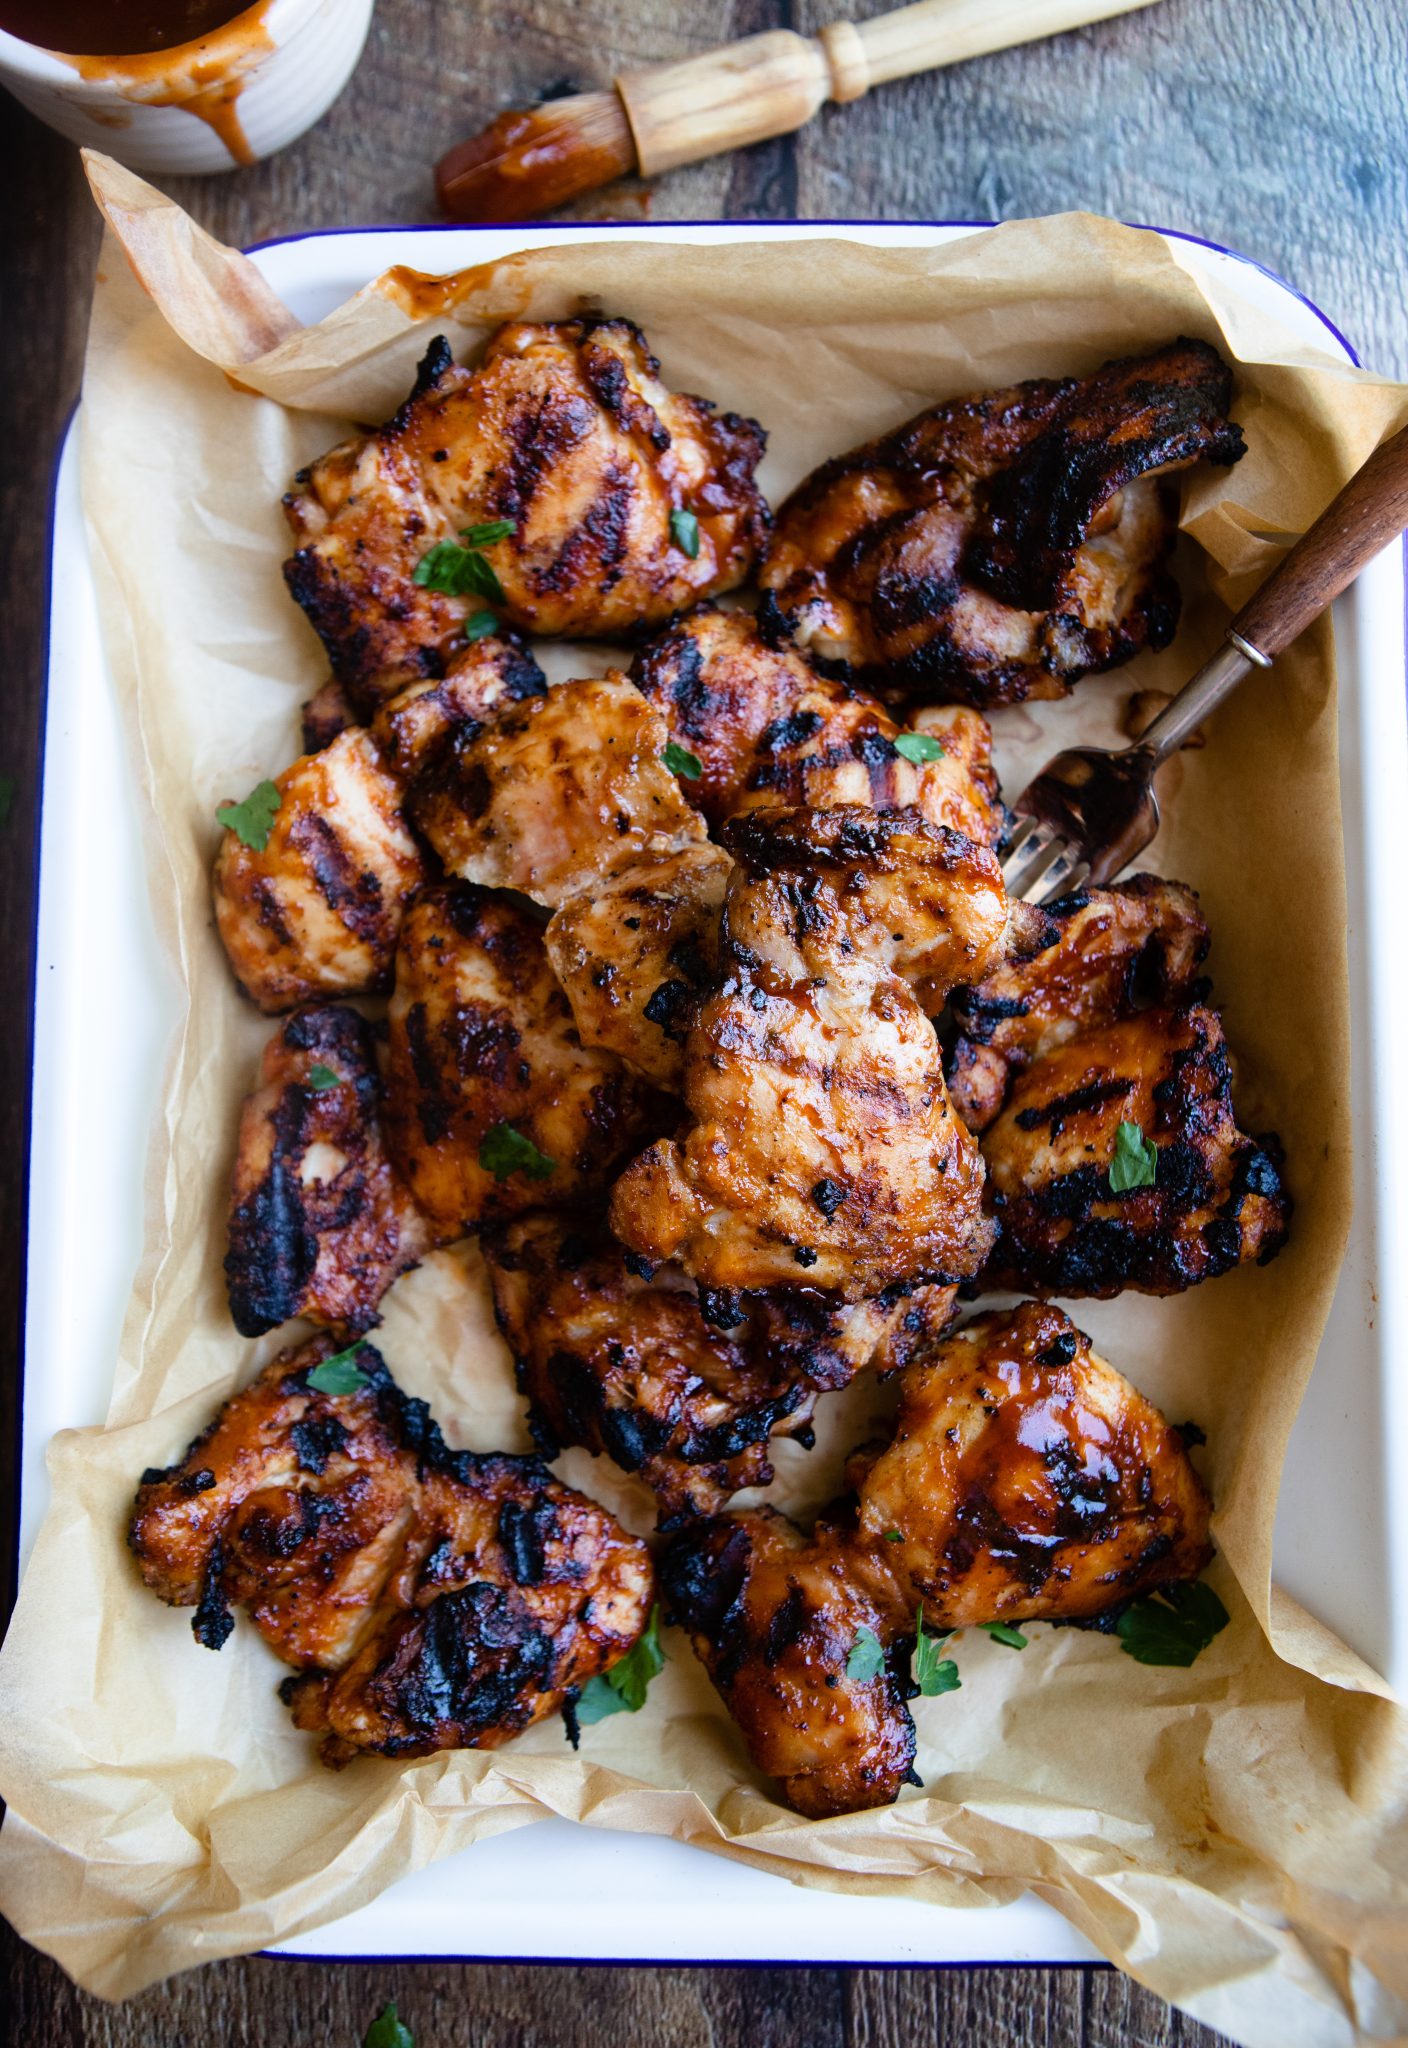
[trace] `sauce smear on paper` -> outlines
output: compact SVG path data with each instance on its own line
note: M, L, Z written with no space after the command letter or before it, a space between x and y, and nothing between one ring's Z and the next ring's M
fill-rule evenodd
M133 0L0 0L0 28L40 47L67 53L109 56L153 53L203 37L246 11L247 0Z
M41 0L0 0L0 27L49 49L87 81L105 85L133 104L179 108L210 126L238 164L249 165L255 159L239 118L237 102L250 71L275 47L264 21L272 0L235 8L226 0ZM91 35L106 38L86 55L82 38ZM77 49L55 47L60 34ZM118 126L121 115L95 116Z

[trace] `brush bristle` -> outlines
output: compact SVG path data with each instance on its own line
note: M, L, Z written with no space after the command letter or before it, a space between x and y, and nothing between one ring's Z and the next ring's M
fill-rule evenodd
M489 222L524 220L538 217L633 170L636 160L635 143L618 94L613 90L552 100L532 110L504 113L482 133L448 152L436 168L437 190L443 211L453 219Z

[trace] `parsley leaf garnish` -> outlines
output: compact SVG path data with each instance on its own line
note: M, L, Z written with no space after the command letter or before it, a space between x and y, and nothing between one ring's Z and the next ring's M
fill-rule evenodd
M1114 1154L1109 1169L1109 1183L1112 1193L1122 1193L1131 1189L1155 1184L1158 1148L1144 1136L1139 1124L1122 1121L1117 1130Z
M893 1529L883 1532L883 1540L890 1542L901 1542L903 1538L902 1532L897 1529Z
M516 1172L521 1172L531 1180L545 1180L555 1171L556 1162L543 1153L533 1142L505 1122L492 1127L482 1139L478 1151L478 1163L498 1181L506 1180Z
M944 756L945 750L939 742L927 734L907 731L897 735L893 742L896 752L913 764L919 765L933 761Z
M341 1078L333 1069L322 1063L315 1063L309 1070L306 1084L316 1092L324 1092L339 1085Z
M699 779L703 772L703 764L699 757L672 739L666 745L660 757L669 772L690 780Z
M216 812L217 822L234 833L246 847L260 854L266 849L274 819L280 809L281 795L274 781L264 780L241 803L221 805Z
M496 632L499 626L499 619L493 611L484 610L474 614L466 620L463 629L463 635L467 642L475 642Z
M1016 1650L1025 1649L1029 1639L1015 1626L998 1622L980 1623L983 1630L995 1641Z
M937 1638L926 1636L923 1627L923 1607L921 1601L916 1614L916 1640L911 1663L912 1677L922 1696L933 1697L961 1688L961 1680L956 1663L943 1655L942 1644L951 1632L947 1631Z
M865 1625L861 1625L846 1661L845 1675L848 1680L862 1683L872 1681L884 1669L885 1659L884 1651L874 1631Z
M476 595L500 604L505 603L505 593L497 575L486 558L475 549L447 540L436 543L418 562L412 578L416 584L442 594L458 597Z
M1173 1583L1133 1602L1119 1618L1115 1627L1124 1651L1143 1664L1188 1667L1230 1621L1227 1610L1212 1588L1200 1581Z
M578 1722L589 1725L620 1712L637 1712L645 1705L649 1684L664 1668L666 1657L659 1635L660 1610L658 1604L652 1607L646 1629L631 1650L606 1673L592 1678L583 1690L576 1710Z
M362 1390L368 1383L366 1374L355 1362L363 1344L359 1341L324 1360L306 1374L306 1385L318 1391L332 1396L353 1394Z
M683 509L673 509L670 514L670 527L673 539L688 559L698 558L700 544L699 524L696 516L690 511Z
M488 545L510 536L517 530L517 522L509 519L501 519L473 525L462 531L461 538L468 547L475 548Z
M364 2037L363 2048L415 2048L414 2038L408 2027L399 2019L396 2002L392 2000L386 2003L368 2029Z

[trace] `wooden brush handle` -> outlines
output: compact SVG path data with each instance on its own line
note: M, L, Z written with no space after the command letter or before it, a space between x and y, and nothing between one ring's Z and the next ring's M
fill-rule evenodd
M635 139L640 172L649 177L710 155L793 131L812 117L827 100L846 102L860 97L872 86L1062 32L1151 4L1154 0L919 0L916 4L865 22L829 24L815 40L786 30L763 33L692 59L624 73L615 80Z
M1404 427L1375 451L1285 557L1234 620L1230 631L1268 661L1281 652L1348 586L1368 562L1408 526L1408 427Z

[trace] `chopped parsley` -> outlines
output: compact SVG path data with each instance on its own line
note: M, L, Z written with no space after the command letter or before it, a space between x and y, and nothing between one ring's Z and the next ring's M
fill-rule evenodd
M368 1383L367 1376L355 1361L363 1345L360 1340L321 1362L306 1374L306 1384L319 1392L333 1396L354 1394L362 1390Z
M669 772L690 780L700 779L703 772L703 764L699 757L672 739L667 742L660 757Z
M501 519L472 525L462 530L459 541L445 540L436 543L420 558L412 575L416 585L453 597L475 596L501 607L507 602L501 581L482 549L515 533L516 521ZM495 631L499 622L495 613L482 609L469 617L463 630L466 640L473 642Z
M912 1677L923 1697L935 1697L960 1688L961 1682L957 1665L953 1659L943 1655L942 1646L951 1632L945 1631L936 1637L925 1635L923 1623L923 1607L921 1601L916 1613L916 1640L911 1663Z
M1016 1650L1022 1650L1027 1646L1028 1638L1021 1630L1011 1625L1000 1622L987 1622L979 1625L994 1641Z
M691 560L698 557L700 545L699 523L695 514L685 509L673 509L670 514L670 528L673 539L683 553Z
M905 731L897 735L893 742L896 752L916 766L931 762L944 756L945 750L939 742L926 733Z
M897 1529L893 1529L883 1532L883 1540L894 1543L903 1541L902 1532Z
M307 1077L307 1085L316 1092L323 1092L340 1085L341 1077L332 1069L323 1063L315 1063L309 1070Z
M463 635L467 642L475 642L489 636L497 631L500 622L496 614L488 609L474 614L467 619L463 628Z
M1115 1628L1124 1651L1143 1664L1188 1667L1230 1621L1229 1613L1213 1589L1201 1581L1170 1584L1133 1602L1119 1617Z
M1110 1192L1117 1194L1141 1187L1155 1185L1158 1148L1146 1138L1138 1124L1122 1120L1117 1130L1114 1153L1109 1170Z
M645 1704L650 1683L664 1668L666 1657L659 1635L660 1610L658 1604L652 1607L646 1628L632 1649L606 1673L592 1678L583 1690L576 1709L577 1720L584 1725L589 1725L620 1712L638 1712Z
M556 1162L543 1153L533 1142L505 1122L492 1127L481 1140L478 1151L478 1163L498 1181L504 1181L519 1171L531 1180L545 1180L555 1171Z
M879 1675L885 1663L884 1651L874 1631L865 1625L861 1625L854 1643L848 1655L845 1667L845 1675L848 1680L860 1683L869 1682Z
M247 848L259 853L265 850L271 833L274 819L280 809L281 795L274 781L264 780L241 803L221 805L216 812L217 822L234 833Z
M363 2048L415 2048L414 2038L408 2027L399 2019L396 2002L392 2000L386 2003L371 2024L364 2037Z

